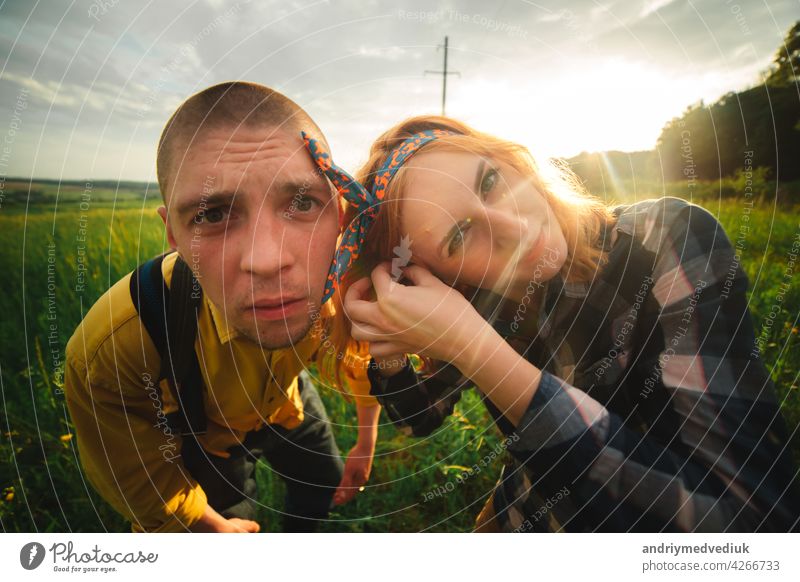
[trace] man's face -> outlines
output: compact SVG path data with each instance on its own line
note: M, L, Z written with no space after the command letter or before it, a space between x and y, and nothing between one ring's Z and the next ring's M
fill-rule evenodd
M197 136L183 160L181 147L173 155L174 172L167 201L168 210L159 209L165 219L170 244L178 250L197 278L205 294L225 317L228 325L267 349L285 347L300 340L306 335L319 308L338 233L338 213L335 192L308 155L298 132L274 129L232 128L206 131Z

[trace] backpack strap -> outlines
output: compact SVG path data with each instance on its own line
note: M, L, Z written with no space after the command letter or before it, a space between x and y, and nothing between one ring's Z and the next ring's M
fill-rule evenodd
M133 273L130 282L130 294L141 320L161 357L166 351L166 315L165 306L170 294L169 289L163 279L161 268L165 254L142 263Z
M162 359L161 376L169 379L175 391L181 413L179 421L183 429L182 434L200 435L206 433L206 419L203 398L203 381L199 363L194 346L197 330L199 311L202 301L202 291L190 268L179 256L173 271L167 317L167 345L170 357Z
M164 281L161 268L165 255L160 255L140 265L132 275L130 285L130 294L141 320L159 353L161 361L159 380L168 379L178 404L178 411L165 415L172 430L184 436L204 434L206 430L206 419L203 401L203 383L198 360L194 348L197 331L197 318L202 299L202 292L188 265L179 257L175 262L170 289Z

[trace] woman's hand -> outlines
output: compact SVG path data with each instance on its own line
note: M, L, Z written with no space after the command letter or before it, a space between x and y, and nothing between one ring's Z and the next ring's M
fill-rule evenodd
M352 335L354 339L370 342L370 353L375 357L390 357L408 353L414 353L456 364L470 358L470 349L488 325L464 296L441 281L423 267L413 265L403 269L404 275L413 282L413 286L392 281L389 262L379 264L372 272L370 278L361 279L351 286L344 300L345 311L352 323ZM364 300L371 284L375 291L376 301Z
M369 290L370 279L362 279L352 285L344 299L345 311L353 323L352 335L355 339L370 342L370 352L403 353L416 353L452 363L484 393L515 427L526 411L539 385L542 372L514 350L478 313L462 294L446 285L424 268L413 266L404 269L404 273L415 285L409 286L392 281L388 264L381 264L372 271L371 281L376 293L377 301L368 301L363 298Z

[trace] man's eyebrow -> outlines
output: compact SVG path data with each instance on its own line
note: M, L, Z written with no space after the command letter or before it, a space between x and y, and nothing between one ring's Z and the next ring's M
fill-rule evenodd
M310 192L327 193L329 189L329 183L325 180L315 180L289 179L279 184L277 189L284 194L294 195L300 192Z
M231 204L236 195L236 191L221 191L219 192L213 192L210 194L201 196L200 198L187 201L177 206L176 211L178 218L181 219L186 215L190 213L194 215L200 209L201 205L207 207L222 205L222 206Z

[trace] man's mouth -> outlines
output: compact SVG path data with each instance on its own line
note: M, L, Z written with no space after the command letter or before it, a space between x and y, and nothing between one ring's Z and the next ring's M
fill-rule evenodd
M245 312L252 313L255 318L262 320L275 320L284 319L296 314L301 310L305 309L306 303L306 297L280 297L269 299L261 299L254 302L244 308Z

